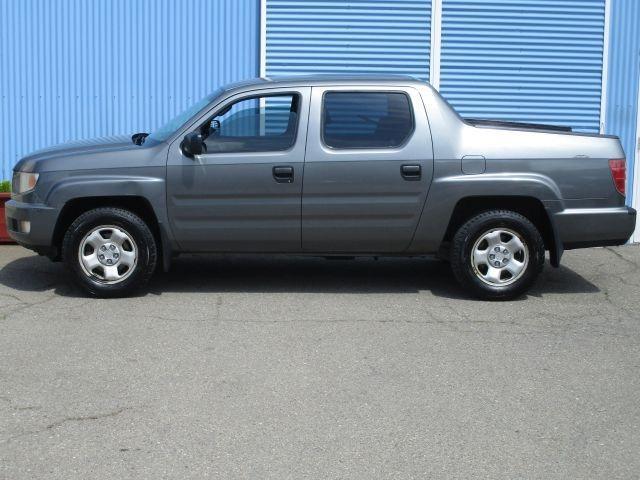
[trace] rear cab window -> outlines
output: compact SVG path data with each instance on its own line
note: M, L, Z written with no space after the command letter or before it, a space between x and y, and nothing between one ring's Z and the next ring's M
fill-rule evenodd
M407 94L400 92L385 92L329 91L324 94L322 113L322 141L328 147L336 149L398 148L407 142L414 130L414 119L410 101Z

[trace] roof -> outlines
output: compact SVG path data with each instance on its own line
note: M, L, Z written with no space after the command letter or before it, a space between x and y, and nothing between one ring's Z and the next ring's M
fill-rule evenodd
M300 83L300 82L316 84L343 82L396 82L400 81L405 82L420 82L417 78L407 75L370 75L364 74L356 75L352 74L350 75L311 75L297 76L275 77L268 77L263 80L275 83L289 83L293 82Z
M310 86L333 85L339 84L344 85L391 84L419 84L423 85L427 83L414 77L406 75L309 75L307 76L265 77L252 79L230 84L224 87L225 91L236 90L241 90L247 88L263 86L267 87L288 86Z

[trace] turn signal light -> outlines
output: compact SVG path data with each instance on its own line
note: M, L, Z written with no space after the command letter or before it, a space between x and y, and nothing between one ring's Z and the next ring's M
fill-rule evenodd
M626 178L626 163L625 159L609 159L609 165L616 190L622 195L625 196Z

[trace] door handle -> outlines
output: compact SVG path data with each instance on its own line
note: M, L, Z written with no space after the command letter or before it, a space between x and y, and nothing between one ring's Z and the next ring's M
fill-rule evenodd
M294 168L291 166L274 166L272 171L274 179L279 183L292 183L294 179Z
M401 174L404 179L411 181L420 180L421 176L421 165L401 165Z

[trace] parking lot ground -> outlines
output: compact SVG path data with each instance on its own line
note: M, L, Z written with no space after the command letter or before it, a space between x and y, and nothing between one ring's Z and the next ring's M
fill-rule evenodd
M254 479L405 478L638 478L640 464L640 248L633 246L566 252L561 269L546 268L537 286L526 298L501 304L468 299L456 284L445 263L426 259L360 259L353 261L276 257L179 257L170 273L156 276L146 294L127 299L101 300L88 298L69 283L63 268L17 246L2 246L0 258L0 479L250 478Z

